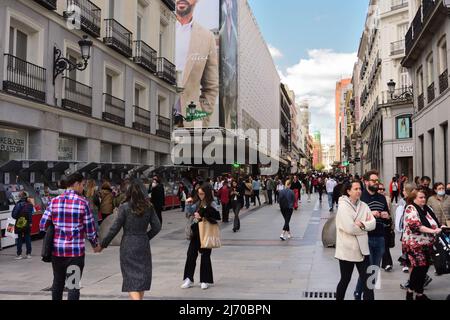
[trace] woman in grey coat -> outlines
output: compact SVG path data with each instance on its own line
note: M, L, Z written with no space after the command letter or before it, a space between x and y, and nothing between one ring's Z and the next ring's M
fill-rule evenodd
M95 251L100 252L109 245L113 239L123 227L123 235L120 248L120 262L123 279L122 292L128 292L132 300L142 300L144 296L144 292L150 290L152 277L152 263L150 245L150 240L160 232L161 228L161 224L152 205L149 203L137 182L133 182L127 192L127 196L125 201L120 207L117 219L111 228L108 234ZM147 231L150 224L151 230Z

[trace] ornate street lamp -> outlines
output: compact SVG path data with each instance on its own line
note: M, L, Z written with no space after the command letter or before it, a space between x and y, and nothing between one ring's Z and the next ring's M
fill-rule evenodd
M75 64L68 59L62 56L62 51L55 46L54 49L54 56L53 77L53 85L55 85L56 78L66 70L71 71L76 70L83 71L87 68L89 60L91 56L91 50L93 42L88 39L87 35L84 35L82 41L81 39L78 43L80 47L81 54L83 61Z
M408 100L412 99L413 97L413 87L411 86L404 88L406 90L397 96L394 96L395 93L396 83L395 83L392 78L387 84L388 88L388 91L391 97L391 101Z

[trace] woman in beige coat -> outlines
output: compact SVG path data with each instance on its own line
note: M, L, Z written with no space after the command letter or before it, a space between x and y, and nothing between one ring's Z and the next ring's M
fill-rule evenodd
M336 228L337 233L335 258L339 260L341 279L337 287L336 300L344 300L346 291L351 279L353 271L355 265L364 284L364 300L373 300L374 296L373 289L367 287L368 277L372 272L368 269L370 264L369 259L368 231L374 230L376 226L376 221L367 204L360 201L361 193L361 186L359 181L353 181L346 184L344 190L344 194L339 201L339 205L336 217Z

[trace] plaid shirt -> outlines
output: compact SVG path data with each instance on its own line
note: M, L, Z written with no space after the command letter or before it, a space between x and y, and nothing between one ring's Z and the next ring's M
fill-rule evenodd
M85 252L85 238L87 237L94 247L98 245L98 240L93 217L87 200L77 194L72 190L67 190L65 193L53 199L49 204L40 222L40 230L45 231L47 224L51 221L55 228L53 256L60 257L77 257L84 256Z

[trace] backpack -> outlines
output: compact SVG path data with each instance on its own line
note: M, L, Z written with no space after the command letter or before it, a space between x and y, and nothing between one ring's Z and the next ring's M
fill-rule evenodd
M287 195L289 193L286 191L280 193L279 201L280 209L288 209L289 207L289 203Z
M25 203L24 202L21 207L16 219L15 229L16 233L18 233L26 231L30 224L29 222L27 209L28 209L31 204Z

